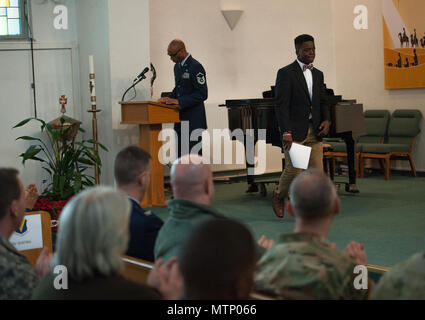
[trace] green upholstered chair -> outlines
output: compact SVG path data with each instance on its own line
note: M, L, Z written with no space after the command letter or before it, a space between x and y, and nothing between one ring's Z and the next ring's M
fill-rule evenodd
M409 160L413 175L416 177L416 170L412 156L415 140L420 131L420 123L422 116L421 112L418 110L396 110L392 115L389 122L387 142L383 144L379 143L362 143L360 158L360 174L362 178L364 174L364 159L368 158L375 159L379 159L384 171L386 180L390 179L390 160L393 159ZM384 160L386 164L382 164Z
M382 144L387 133L388 122L390 118L390 114L388 110L366 110L364 113L365 123L366 121L367 134L363 136L359 137L356 146L356 172L358 177L359 171L358 169L360 154L362 151L362 145L366 143L377 143ZM325 151L325 157L334 159L338 157L347 157L347 153L346 146L345 142L338 138L325 138L322 142L331 146L330 151Z

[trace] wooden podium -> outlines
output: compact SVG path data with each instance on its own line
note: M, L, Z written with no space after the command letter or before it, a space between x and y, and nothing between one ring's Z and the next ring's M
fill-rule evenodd
M166 203L164 193L164 179L163 166L159 161L158 154L162 144L158 139L159 134L162 129L162 123L175 123L180 122L178 106L162 104L157 102L149 101L131 101L127 102L119 102L121 105L121 124L139 124L139 146L144 150L150 153L152 159L151 163L152 167L151 179L149 187L145 196L142 201L141 206L145 208L154 207L166 207Z

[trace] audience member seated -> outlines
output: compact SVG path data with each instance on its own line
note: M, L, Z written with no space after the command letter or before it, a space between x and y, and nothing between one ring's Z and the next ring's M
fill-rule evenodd
M257 290L284 299L367 299L368 290L355 290L354 285L354 269L356 265L366 265L366 254L363 248L359 243L351 242L344 252L338 251L335 245L330 243L327 238L334 218L340 211L340 202L333 183L323 172L316 170L308 170L299 175L290 186L290 201L287 205L287 209L290 215L295 217L295 233L281 235L275 246L268 250L258 263L255 281Z
M139 204L142 200L150 184L151 166L151 156L147 152L136 146L131 146L120 151L116 157L114 170L116 183L118 188L128 195L132 204L132 209L130 221L130 239L128 249L126 255L153 262L154 260L154 246L159 231L163 224L162 220L150 211L145 211Z
M372 299L377 300L425 300L425 251L414 255L406 261L403 262L397 265L385 273L384 275L379 281L373 290L372 295Z
M169 217L160 231L155 246L155 260L161 258L166 262L172 257L177 255L179 247L195 225L206 220L220 218L226 218L210 205L214 197L214 190L213 175L209 165L204 163L203 158L197 155L192 154L188 154L177 160L173 164L170 173L170 180L173 192L174 199L168 201ZM256 246L257 256L261 257L267 249L274 245L274 240L269 240L263 235L258 242L258 246Z
M229 219L217 219L204 222L197 226L182 246L178 258L180 271L184 282L183 298L194 300L202 299L215 300L248 300L250 293L254 287L254 274L256 263L256 244L250 232L244 225Z
M155 246L155 260L161 258L166 262L172 257L177 255L179 247L182 242L196 224L205 220L215 218L225 218L221 214L212 207L211 203L214 196L214 191L213 176L209 165L203 163L202 157L193 154L184 156L173 163L170 173L170 181L172 188L174 199L167 202L169 213L169 218L164 224L159 233Z
M95 187L84 191L73 198L65 207L60 216L55 256L52 258L51 270L40 282L34 291L33 298L38 299L160 299L160 294L154 289L131 282L123 278L120 274L123 268L122 255L126 252L129 238L128 228L131 208L131 204L126 195L120 191L107 187ZM68 268L66 273L60 272L54 273L56 265ZM68 287L65 289L56 289L54 284ZM67 281L55 278L67 275Z
M209 219L195 226L183 243L179 251L178 264L176 257L172 257L167 263L163 264L161 258L156 261L153 269L148 277L148 284L159 289L169 299L212 300L248 300L254 285L254 273L256 265L256 245L250 232L245 226L238 222L228 219Z
M18 171L14 169L0 168L0 277L1 281L0 290L0 300L9 299L29 299L35 286L38 284L39 276L43 276L48 270L50 258L47 248L43 250L37 262L37 269L34 269L26 257L16 250L8 240L21 223L25 215L25 210L27 206L35 203L26 196L26 190L30 190L31 194L37 189L32 186L28 187L25 191L22 183L18 177Z

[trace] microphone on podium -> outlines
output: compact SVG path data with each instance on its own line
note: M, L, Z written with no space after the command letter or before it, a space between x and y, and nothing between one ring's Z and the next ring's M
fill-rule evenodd
M125 96L129 90L133 88L140 82L144 79L146 79L145 73L146 74L149 70L148 66L147 68L146 66L141 73L133 80L133 84L126 90L122 97L121 101L124 101ZM136 91L135 92L136 94Z
M145 68L134 80L134 82L139 82L144 79L146 79L145 73L146 74L149 70L148 66L147 68L146 66Z

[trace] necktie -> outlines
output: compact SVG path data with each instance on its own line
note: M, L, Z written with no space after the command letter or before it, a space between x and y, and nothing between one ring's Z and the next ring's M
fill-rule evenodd
M303 65L303 72L305 72L308 68L311 72L312 71L314 67L313 64L308 64L310 65Z

